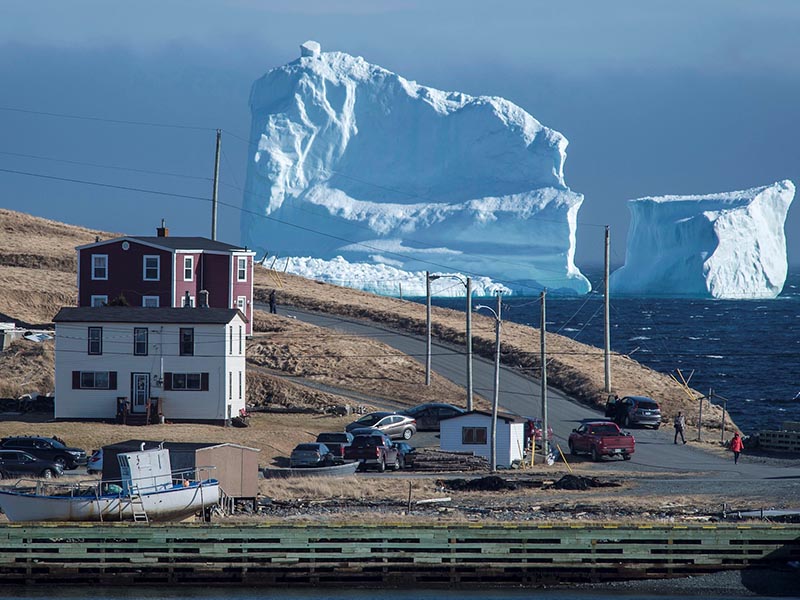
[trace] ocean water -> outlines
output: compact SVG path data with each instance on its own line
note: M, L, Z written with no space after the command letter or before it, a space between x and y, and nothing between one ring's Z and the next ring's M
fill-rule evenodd
M678 368L689 381L692 388L706 394L712 391L714 404L724 404L736 424L748 435L759 430L780 428L782 421L800 421L800 374L800 270L789 274L782 294L774 300L705 300L674 298L610 298L611 350L625 354L656 371L677 375ZM547 297L547 329L601 349L604 344L602 272L584 271L596 291L587 296L575 298ZM503 299L503 319L540 327L540 304L538 298L511 297ZM465 310L465 299L434 299L435 305Z

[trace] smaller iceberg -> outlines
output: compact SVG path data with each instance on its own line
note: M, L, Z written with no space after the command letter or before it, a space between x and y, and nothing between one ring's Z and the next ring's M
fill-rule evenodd
M783 290L788 268L784 225L787 213L795 193L795 186L790 180L784 180L771 185L740 191L697 196L676 196L646 197L629 201L631 224L628 236L625 265L611 274L610 288L613 295L658 296L727 299L767 299L776 297Z

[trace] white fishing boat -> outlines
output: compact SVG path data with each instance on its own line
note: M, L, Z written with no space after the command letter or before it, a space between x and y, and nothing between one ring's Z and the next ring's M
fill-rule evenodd
M13 487L0 490L0 506L10 521L128 521L143 522L181 520L199 512L204 513L219 501L219 483L216 479L196 477L196 473L209 470L214 467L202 467L179 472L172 472L168 449L157 448L118 455L122 477L118 482L96 481L67 484L20 480Z

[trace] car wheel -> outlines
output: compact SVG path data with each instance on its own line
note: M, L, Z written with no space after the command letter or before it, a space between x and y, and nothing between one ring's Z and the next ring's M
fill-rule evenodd
M378 471L382 473L385 472L386 468L386 466L385 459L381 459L379 463L378 464Z
M578 454L576 450L572 441L569 442L569 446L570 454L572 455L576 455Z
M402 464L399 457L396 457L393 465L393 469L394 471L398 471L402 468Z
M408 428L404 430L402 435L403 439L407 440L411 438L413 436L413 432L412 429Z
M660 423L659 423L653 426L654 431L655 430L658 430L660 426Z
M44 469L41 474L41 477L45 479L49 479L53 478L54 475L53 470L49 469Z
M627 453L623 454L623 459L626 460L626 461L631 459L631 454Z
M64 457L60 456L56 458L55 457L54 462L57 464L63 469L66 469L66 460Z
M591 456L592 460L596 462L600 461L600 456L595 446L594 445L591 449Z

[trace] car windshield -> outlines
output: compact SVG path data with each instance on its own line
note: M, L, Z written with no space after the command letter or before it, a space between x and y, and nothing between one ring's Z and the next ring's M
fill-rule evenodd
M638 405L640 409L652 410L656 410L659 408L657 403L656 403L652 401L639 401Z
M67 447L62 443L54 439L50 439L52 440L46 440L53 446L51 447L62 449Z
M320 447L316 444L300 444L294 449L297 451L318 451Z
M361 425L372 425L386 416L385 414L381 414L375 413L377 414L369 414L362 417L355 422Z
M592 428L592 433L599 435L616 435L620 432L612 425L599 425L601 426L596 426Z

